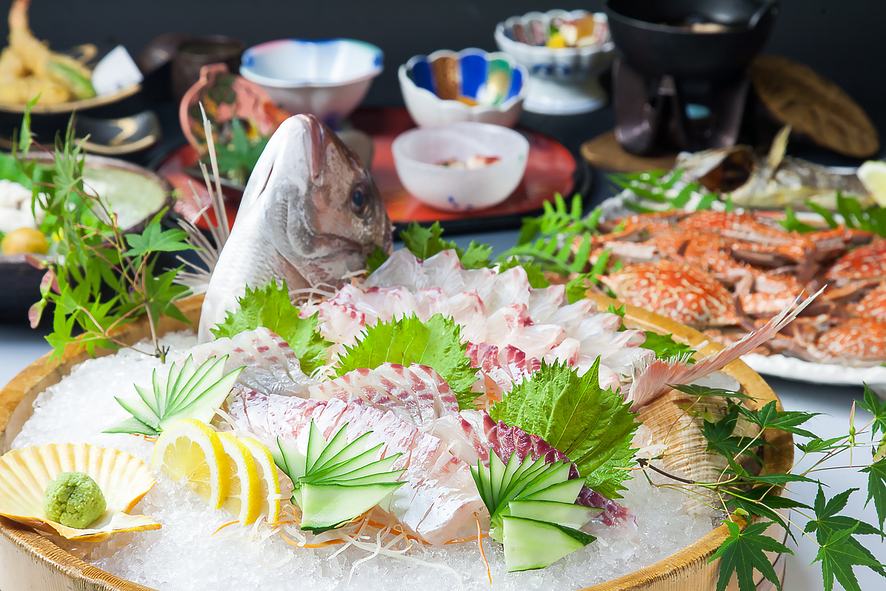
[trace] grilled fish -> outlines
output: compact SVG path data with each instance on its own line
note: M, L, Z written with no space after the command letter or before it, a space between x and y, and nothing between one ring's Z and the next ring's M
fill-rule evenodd
M780 208L801 206L808 200L830 210L836 210L836 192L857 198L864 207L873 204L874 200L857 175L857 169L848 167L828 167L785 155L790 127L785 127L777 135L767 156L763 157L756 155L750 146L742 145L727 149L715 149L692 153L680 153L674 167L684 170L684 178L698 181L708 190L731 195L732 201L736 206L747 208Z

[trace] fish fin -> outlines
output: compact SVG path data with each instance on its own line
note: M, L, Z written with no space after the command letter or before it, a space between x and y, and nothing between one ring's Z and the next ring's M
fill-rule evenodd
M666 392L671 384L687 384L699 378L719 370L753 350L770 339L787 325L826 289L822 289L798 305L799 297L792 302L762 327L727 347L689 366L677 359L666 360L656 359L643 368L635 368L635 375L628 398L632 403L631 410L634 411L651 402Z
M790 125L786 125L776 134L767 157L767 165L769 169L770 178L774 177L777 170L784 158L787 149L788 141L792 128Z

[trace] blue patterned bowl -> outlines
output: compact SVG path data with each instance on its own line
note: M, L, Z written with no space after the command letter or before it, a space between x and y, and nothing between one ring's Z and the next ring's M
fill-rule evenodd
M458 52L439 50L428 56L416 55L400 68L398 72L401 88L408 111L417 125L424 127L468 121L496 124L511 127L516 123L522 110L522 103L527 91L527 71L507 54L499 52L489 53L479 49L470 48Z

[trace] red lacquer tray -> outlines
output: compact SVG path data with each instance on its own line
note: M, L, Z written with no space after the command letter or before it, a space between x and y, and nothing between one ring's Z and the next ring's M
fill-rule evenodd
M524 178L511 196L501 204L488 209L470 212L449 212L435 210L425 205L406 191L400 182L394 166L391 144L398 135L415 126L404 108L372 108L359 110L350 117L352 126L369 134L374 143L374 156L371 171L382 195L391 221L401 226L413 221L424 223L439 221L450 231L469 231L492 230L518 226L521 218L541 208L544 201L551 200L557 192L567 197L574 191L576 167L575 159L563 145L538 132L520 129L530 142L530 148ZM194 165L198 154L187 145L173 151L157 169L187 198L176 206L176 210L190 219L199 209L191 198L193 184L204 203L208 203L208 195L204 184L183 172L184 168ZM240 195L234 190L224 189L229 220L233 222Z

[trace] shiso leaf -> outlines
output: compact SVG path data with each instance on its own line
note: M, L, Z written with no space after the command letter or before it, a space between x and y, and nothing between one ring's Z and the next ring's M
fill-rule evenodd
M470 360L466 355L467 348L461 337L461 327L452 319L436 314L424 322L413 316L387 322L380 322L366 329L365 334L353 347L346 348L336 369L337 375L341 376L352 370L367 368L374 369L387 362L408 365L415 363L433 367L450 386L456 396L460 409L474 408L473 401L478 395L470 391L475 379L476 370L471 367Z
M638 424L618 391L602 389L599 385L599 357L585 375L579 377L575 369L563 364L549 365L543 361L540 369L518 385L502 400L494 404L490 410L491 418L522 429L541 438L568 456L574 463L589 487L609 498L619 498L618 491L624 489L622 482L630 478L633 450L630 443Z
M170 424L184 418L191 418L208 423L231 390L243 368L238 368L222 376L227 357L212 357L197 367L191 356L180 366L174 362L167 375L165 384L154 370L151 390L135 385L139 398L117 399L118 403L133 416L106 431L108 433L131 433L157 436Z
M528 260L521 260L516 257L511 257L500 263L498 269L499 274L511 268L521 266L526 271L530 286L535 289L545 288L550 286L550 281L545 277L544 272L540 265L534 263Z
M674 340L672 335L664 335L651 331L645 331L646 339L640 347L653 351L656 357L662 359L668 359L676 357L686 364L692 364L696 362L692 357L694 351L690 345L686 343L679 343Z
M347 444L345 424L327 441L321 432L312 419L309 429L307 450L304 456L278 439L279 454L275 455L276 464L294 483L292 502L302 510L301 529L320 533L358 517L382 501L392 492L405 483L396 481L405 471L389 469L401 454L393 454L382 459L377 459L381 452L383 443L366 450L368 431Z
M240 308L233 312L228 312L225 320L211 331L216 338L232 337L242 332L262 327L268 328L288 342L299 360L301 369L305 374L310 375L318 368L325 365L329 347L333 344L322 337L318 329L319 323L318 314L304 319L299 316L299 309L291 303L287 286L284 279L279 287L273 278L264 288L247 289L243 297L238 300Z

